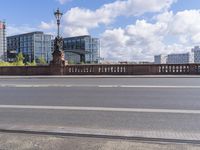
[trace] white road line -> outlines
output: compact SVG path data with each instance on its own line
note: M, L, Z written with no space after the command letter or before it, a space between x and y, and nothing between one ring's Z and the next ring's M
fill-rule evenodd
M13 84L0 84L0 87L8 87L25 88L29 88L46 87L91 87L108 88L192 88L199 89L200 87L200 86L175 86L171 85L173 86L167 85L97 85L93 84L89 85L82 84L78 85L74 84L74 85L55 84L31 84L33 85L27 84L17 84L19 85Z
M120 85L99 85L96 87L105 88L113 88L120 87Z
M200 86L171 86L165 85L167 86L153 85L122 85L119 87L132 88L200 88Z
M36 87L34 88L39 87L71 87L74 85L64 85L50 84L42 84L38 85L34 84L30 85L26 84L17 84L19 85L15 84L0 84L0 87L11 87L26 88L32 88Z
M0 105L0 108L18 109L35 109L52 110L65 110L82 111L99 111L116 112L132 112L149 113L164 113L181 114L200 114L200 110L189 110L171 109L151 109L133 108L120 108L102 107L84 107L66 106L45 106L27 105Z

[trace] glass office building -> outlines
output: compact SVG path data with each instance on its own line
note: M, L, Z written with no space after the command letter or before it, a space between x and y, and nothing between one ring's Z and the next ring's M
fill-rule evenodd
M46 62L50 62L52 58L51 45L52 35L45 34L42 32L32 32L30 33L23 34L7 37L7 47L8 61L11 62L15 61L16 57L17 54L21 52L22 52L25 58L25 62L31 62L36 61L37 63L40 58L44 58Z
M6 40L6 27L5 22L0 21L0 61L7 61L7 55Z
M97 38L92 38L91 36L87 35L83 36L81 36L65 38L63 39L64 41L63 47L64 49L66 61L67 59L69 62L78 63L99 63L100 53L100 40Z

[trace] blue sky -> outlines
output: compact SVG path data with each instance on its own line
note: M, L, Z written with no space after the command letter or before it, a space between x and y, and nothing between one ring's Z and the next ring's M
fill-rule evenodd
M58 8L65 12L71 8L75 7L79 7L93 9L93 10L101 6L105 3L114 1L112 0L75 0L64 4L60 4L59 1L55 0L5 0L1 0L0 11L0 20L4 19L6 20L8 24L22 25L27 24L34 26L36 26L41 23L40 22L45 20L48 21L52 19L54 19L53 12Z
M137 61L145 60L152 61L154 54L162 54L186 52L196 45L200 45L200 18L200 0L16 0L1 0L0 11L0 20L6 20L7 26L7 34L10 35L39 30L49 33L54 34L56 30L53 13L58 7L62 10L64 14L62 22L62 36L73 36L86 34L90 34L101 39L102 47L101 55L105 60L122 61L120 60Z
M94 10L100 7L104 4L113 2L116 0L73 0L70 2L64 4L60 4L59 1L55 0L5 0L1 0L0 11L0 20L5 19L9 25L10 24L20 25L27 24L35 26L36 26L41 23L40 22L44 20L48 21L52 19L54 19L52 14L55 9L59 7L62 11L66 11L70 9L70 8L77 7L87 8L93 10ZM179 1L173 4L171 8L171 9L175 12L187 9L199 9L200 5L200 1L196 0L179 0ZM120 24L120 20L116 21ZM127 20L129 19L124 19Z

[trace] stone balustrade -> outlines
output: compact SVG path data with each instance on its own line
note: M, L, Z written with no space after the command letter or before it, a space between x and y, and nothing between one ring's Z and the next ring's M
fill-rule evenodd
M99 64L95 65L78 65L54 66L33 66L11 67L0 67L0 75L185 75L189 74L192 75L196 75L200 74L200 64L163 64L159 65L155 64L134 65L124 64Z

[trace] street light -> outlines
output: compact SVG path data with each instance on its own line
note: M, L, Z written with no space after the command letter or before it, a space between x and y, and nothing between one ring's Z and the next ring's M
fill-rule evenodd
M62 14L58 8L56 12L54 12L55 17L57 21L57 28L58 26L57 35L59 38L60 34L60 21L62 17L63 13Z
M63 47L63 40L61 36L60 38L60 23L63 13L62 14L58 8L57 11L54 12L54 15L56 19L57 23L57 36L54 41L54 51L62 51Z
M57 23L58 30L57 31L57 36L55 37L54 44L54 50L52 54L53 56L53 60L51 61L51 65L58 66L65 66L65 62L63 48L63 40L61 36L60 35L60 23L63 13L62 14L58 8L56 12L54 12L54 13Z

